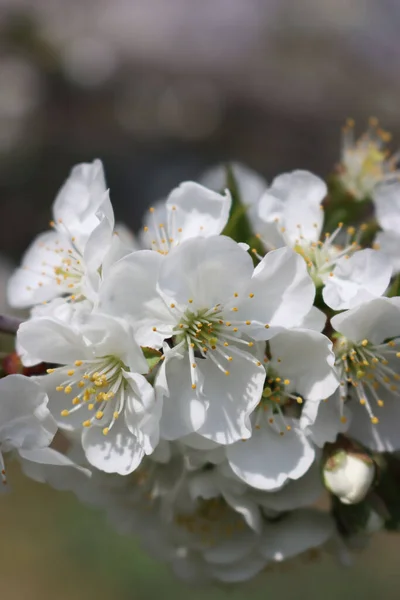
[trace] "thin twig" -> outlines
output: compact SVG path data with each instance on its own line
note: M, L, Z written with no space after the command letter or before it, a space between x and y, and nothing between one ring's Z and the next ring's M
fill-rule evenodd
M0 333L16 334L19 326L22 322L22 320L18 318L4 315L0 315Z

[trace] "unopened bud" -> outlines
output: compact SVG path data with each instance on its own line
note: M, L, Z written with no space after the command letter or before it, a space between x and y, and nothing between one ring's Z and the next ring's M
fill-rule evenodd
M367 454L360 452L353 452L340 448L336 448L326 459L323 471L323 477L326 488L334 494L344 504L355 504L361 502L365 497L369 491L375 479L376 473L376 467L374 461Z

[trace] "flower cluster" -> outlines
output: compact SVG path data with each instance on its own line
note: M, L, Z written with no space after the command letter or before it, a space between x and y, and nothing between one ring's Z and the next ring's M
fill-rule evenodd
M387 487L396 485L397 453L400 449L400 300L396 272L400 271L400 184L381 147L388 137L372 123L373 131L352 144L348 124L341 167L330 183L303 169L277 176L270 184L243 166L218 167L204 175L201 183L185 182L171 192L166 200L149 209L141 235L117 230L101 161L75 166L54 202L50 230L35 238L9 282L8 293L12 306L30 309L30 317L17 328L16 349L27 374L34 365L34 376L10 375L0 381L0 457L4 483L7 475L2 453L17 452L26 475L59 488L73 490L81 501L103 507L119 530L139 537L148 551L171 564L177 575L187 580L231 582L247 581L270 565L322 547L345 557L355 538L388 525L394 529L400 521ZM368 218L375 206L376 221L359 224L360 204ZM346 198L342 222L329 225ZM57 428L67 450L61 453L54 438ZM378 514L370 495L380 496L383 514Z

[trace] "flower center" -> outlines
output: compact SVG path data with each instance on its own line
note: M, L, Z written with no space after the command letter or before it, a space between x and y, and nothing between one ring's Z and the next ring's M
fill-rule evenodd
M342 336L337 342L336 351L336 365L339 371L341 382L340 388L342 401L347 399L350 388L356 395L361 405L365 406L373 424L377 424L379 420L374 413L374 406L382 408L385 402L378 396L380 391L385 390L394 395L400 395L398 388L400 376L391 366L392 360L400 358L400 337L381 344L375 345L365 339L358 343L354 343Z
M353 227L348 227L345 239L343 245L333 244L337 237L342 230L343 224L339 223L337 228L332 234L326 233L324 241L310 242L300 237L295 243L294 250L303 257L307 264L309 273L316 287L322 286L326 281L328 277L332 277L334 273L334 269L338 260L344 257L348 258L358 250L360 250L359 242L363 231L366 228L362 225L358 231Z
M182 228L177 227L175 218L176 210L175 206L170 207L166 206L168 224L161 223L157 223L155 210L152 206L149 210L152 217L150 226L144 226L144 231L148 239L148 243L152 250L164 255L168 254L171 248L179 244L182 231Z
M64 381L56 387L56 391L72 396L72 407L61 410L61 416L66 418L79 411L82 416L82 427L89 427L95 423L102 426L104 435L108 433L123 411L125 404L125 392L126 382L122 371L129 371L128 367L118 358L114 356L106 356L98 359L88 360L76 360L73 367L67 366L47 370L48 373L57 373L66 377Z

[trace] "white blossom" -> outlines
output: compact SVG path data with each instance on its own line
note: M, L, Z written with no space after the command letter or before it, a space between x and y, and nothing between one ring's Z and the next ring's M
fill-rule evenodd
M106 272L109 265L128 251L114 233L114 216L104 178L103 167L98 159L91 163L83 163L74 167L69 177L57 195L53 207L54 220L50 222L52 230L39 235L27 250L22 260L22 264L10 279L8 287L8 297L11 305L20 308L30 307L50 303L41 307L40 314L49 314L54 313L60 318L67 319L71 311L90 311L97 298L97 291L102 277ZM66 304L72 305L67 309Z
M0 467L3 484L7 484L4 458L3 453L16 452L22 460L37 462L46 461L46 452L57 430L57 426L47 407L48 398L45 393L35 381L21 375L11 375L0 380Z
M399 158L398 153L388 157L387 144L391 138L390 134L379 127L377 119L371 117L368 130L356 140L354 134L354 121L349 119L343 129L343 137L341 159L338 169L337 177L346 192L350 194L355 200L360 201L371 197L377 184L399 173L396 169Z
M129 473L137 467L144 455L152 452L157 443L161 405L156 403L153 388L141 373L147 374L148 365L140 348L135 341L131 327L122 320L108 316L93 313L84 323L74 327L50 317L35 318L22 324L18 332L18 339L25 352L34 352L42 361L64 365L48 369L47 374L40 379L41 386L48 392L50 410L61 428L82 431L82 444L89 462L107 472Z
M400 298L377 298L358 307L334 316L331 321L332 325L340 334L336 342L337 368L341 381L340 390L342 406L347 402L351 413L350 435L373 450L382 451L391 451L400 449L400 437L397 424L400 417L398 395L399 397L400 323Z

